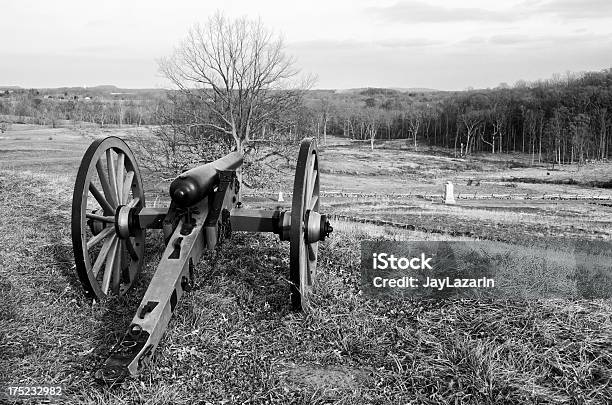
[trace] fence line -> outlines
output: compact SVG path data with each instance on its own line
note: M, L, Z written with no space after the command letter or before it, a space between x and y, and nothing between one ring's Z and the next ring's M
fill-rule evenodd
M413 231L418 231L426 233L444 234L445 235L455 236L472 237L476 235L470 231L452 231L440 229L423 227L412 224L402 223L387 220L366 218L340 214L329 214L328 217L331 221L337 220L381 226L389 226L401 229Z
M510 200L612 200L612 195L606 194L591 195L585 194L562 194L556 193L546 194L506 194L484 193L457 193L455 199L470 200L503 199ZM348 197L384 198L391 199L418 198L432 200L443 200L443 193L392 193L388 194L376 193L365 193L332 191L324 191L320 193L321 196ZM252 191L243 193L243 196L252 197L261 197L274 198L278 197L278 193L263 191ZM287 198L291 198L293 192L283 192L283 196Z

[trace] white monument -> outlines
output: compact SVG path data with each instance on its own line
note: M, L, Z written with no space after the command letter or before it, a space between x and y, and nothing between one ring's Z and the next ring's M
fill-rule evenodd
M454 195L453 186L452 182L448 181L445 185L444 200L445 205L446 204L455 204L455 200Z
M280 202L284 202L283 194L282 191L279 191L278 196L278 200L276 201Z

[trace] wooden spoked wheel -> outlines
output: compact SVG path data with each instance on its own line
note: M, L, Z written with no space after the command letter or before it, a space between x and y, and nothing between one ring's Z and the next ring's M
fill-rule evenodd
M144 230L130 228L129 235L119 235L119 228L116 223L121 211L125 213L129 207L137 209L145 205L144 192L140 172L132 152L125 142L115 136L94 141L87 150L81 162L76 179L73 197L71 226L73 247L77 273L87 295L93 298L102 299L111 293L122 296L133 284L144 262Z
M307 233L308 217L311 212L319 213L319 180L318 157L315 141L311 138L305 138L301 144L296 168L293 192L290 235L290 265L291 299L293 307L297 310L309 308L309 294L315 281L316 275L318 242L308 243Z

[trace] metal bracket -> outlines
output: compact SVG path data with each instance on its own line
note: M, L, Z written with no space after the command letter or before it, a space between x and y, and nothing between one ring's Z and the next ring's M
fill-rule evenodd
M206 247L211 250L222 240L231 236L231 225L229 217L229 211L237 202L237 192L239 185L235 171L218 171L219 184L214 194L209 201L209 211L204 223Z
M173 244L174 251L173 249L172 253L168 256L168 259L178 259L180 258L181 244L183 240L183 237L179 237L177 238L176 238ZM181 229L181 233L182 235L182 231Z
M172 202L164 219L162 227L164 236L164 243L168 243L171 235L172 235L181 218L180 213L178 208L174 202Z
M102 368L95 373L95 378L102 383L112 386L123 381L129 375L129 371L126 366L135 358L145 345L149 338L150 334L137 324L132 324L124 336L122 340L111 349L109 358L105 362ZM151 348L150 344L139 358L139 364L142 363L143 358L147 358L150 354Z
M152 312L159 303L155 301L149 301L143 306L139 314L140 319L144 319L145 315L148 313Z
M237 177L235 171L218 171L219 180L219 184L209 205L209 213L204 223L204 227L215 226L224 207L225 194L228 189L236 192L234 179Z
M194 208L186 208L184 214L183 212L184 218L181 228L181 235L189 235L193 230L195 226L195 219L193 218L193 214L198 214L199 212L198 208L192 207Z

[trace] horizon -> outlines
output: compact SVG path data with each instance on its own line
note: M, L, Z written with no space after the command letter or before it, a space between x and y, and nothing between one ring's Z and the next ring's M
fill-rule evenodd
M545 78L538 78L531 81L527 81L520 79L511 84L502 82L497 86L493 87L479 88L470 87L462 89L451 90L447 89L416 87L389 87L367 86L362 86L347 88L322 88L316 87L305 90L307 91L346 91L368 89L377 89L392 90L401 92L416 91L439 92L455 92L485 90L493 90L501 87L499 85L506 85L511 88L517 83L522 81L528 85L534 84L540 81L544 81L554 79L556 75L562 76L578 75L591 72L600 72L605 70L612 69L612 65L598 70L583 71L577 72L567 71L563 74L556 72L549 77ZM85 90L91 88L112 87L118 90L152 90L156 91L167 90L177 90L177 89L166 87L123 87L112 84L96 84L87 86L83 85L62 85L51 87L44 86L38 87L34 87L22 86L17 83L12 85L0 85L1 90L15 88L23 90L38 89L50 90L76 88Z
M539 1L507 0L493 3L482 0L467 0L458 5L436 0L387 0L383 2L370 0L324 2L319 0L289 7L281 1L251 2L243 0L207 3L187 0L168 7L165 2L139 0L126 3L114 0L102 4L72 0L54 2L9 0L3 4L3 22L0 26L0 37L11 38L0 47L0 79L5 85L26 88L95 87L101 83L114 83L118 88L151 89L167 88L168 83L159 73L156 60L170 54L194 23L202 23L218 9L231 18L246 16L253 19L260 18L267 28L284 38L286 52L296 58L296 65L303 73L319 76L314 89L395 88L423 88L447 91L494 88L503 83L530 82L549 78L560 72L598 71L612 66L612 3L602 0L559 0Z
M89 86L67 85L63 85L51 87L41 86L43 87L34 87L22 86L18 84L13 85L0 85L0 89L8 89L15 88L23 90L36 89L46 89L51 90L56 89L73 88L84 89L106 87L113 87L119 90L177 90L167 87L161 87L157 88L153 87L122 87L112 84L98 84ZM450 90L416 87L407 87L403 88L395 87L383 87L361 86L360 87L346 88L318 88L306 89L309 91L344 91L364 89L379 89L403 91L416 91L420 90L429 91L453 91L455 90Z

